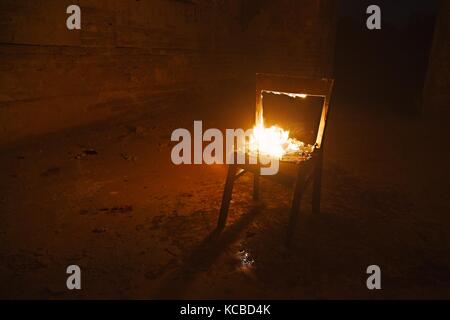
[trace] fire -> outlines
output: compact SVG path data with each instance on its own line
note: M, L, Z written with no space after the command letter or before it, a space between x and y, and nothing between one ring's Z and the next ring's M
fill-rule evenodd
M248 150L250 154L258 154L281 160L284 156L293 155L297 155L306 152L311 152L313 147L314 146L306 145L305 143L294 138L289 138L289 131L287 131L278 126L274 125L270 127L265 127L262 107L256 111L256 123L249 138ZM292 98L300 98L305 99L308 94L281 92L277 91L263 90L263 92L279 95L286 95ZM261 93L261 102L263 98Z
M250 136L249 143L249 152L253 154L259 154L275 158L280 159L285 155L291 153L299 152L304 145L304 143L294 138L289 138L289 132L275 125L268 128L265 127L262 119L260 119L259 123L255 125Z
M307 94L297 93L281 92L279 91L263 90L264 93L269 93L277 95L284 95L288 96L292 98L300 98L305 99L307 96Z

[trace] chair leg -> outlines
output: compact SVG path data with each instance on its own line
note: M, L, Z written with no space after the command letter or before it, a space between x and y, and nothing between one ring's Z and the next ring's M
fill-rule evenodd
M227 218L230 201L231 201L232 191L234 183L237 167L235 164L229 164L228 169L227 176L224 189L222 201L219 215L217 227L218 230L222 230L225 226Z
M254 173L253 186L253 200L255 201L259 200L260 184L260 175L258 173Z
M322 173L323 163L323 158L322 154L321 154L319 159L314 170L313 185L312 207L312 210L313 214L318 214L320 213L321 191Z
M290 215L287 236L287 245L289 246L291 245L296 226L297 224L303 191L304 189L303 176L300 169L295 183L292 201L290 212Z

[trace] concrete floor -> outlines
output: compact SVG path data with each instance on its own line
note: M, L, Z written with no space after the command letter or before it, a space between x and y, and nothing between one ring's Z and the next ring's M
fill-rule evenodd
M251 177L244 176L235 187L228 226L220 237L210 236L215 227L226 171L225 166L174 166L170 160L170 133L177 127L191 128L193 119L202 119L208 127L237 126L251 118L251 111L240 117L242 109L237 102L231 107L220 105L207 111L187 105L136 117L129 117L37 138L9 147L0 153L0 298L383 298L450 298L450 224L448 192L449 170L448 132L418 117L405 117L381 110L335 105L331 115L326 152L321 216L310 215L310 193L306 195L293 249L289 251L283 246L290 198L290 191L267 180L262 182L262 201L256 204L251 201ZM369 291L366 287L366 267L372 264L380 265L382 272L382 291ZM66 266L76 264L82 268L82 291L66 290ZM250 98L239 103L252 102Z

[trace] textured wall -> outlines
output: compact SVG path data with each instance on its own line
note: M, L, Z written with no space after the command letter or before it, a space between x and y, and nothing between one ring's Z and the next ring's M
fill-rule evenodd
M426 107L430 110L440 110L445 109L450 110L450 1L442 0L439 13L436 24L433 46L431 54L425 95L426 103Z
M219 86L222 81L251 79L255 72L291 72L314 76L330 75L332 65L335 16L335 0L282 0L278 1L258 0L86 0L1 0L0 8L0 145L31 135L45 133L100 120L139 108L153 108L157 100L174 99L188 92L203 92L197 88ZM82 11L82 30L66 30L66 7L71 4L78 4Z

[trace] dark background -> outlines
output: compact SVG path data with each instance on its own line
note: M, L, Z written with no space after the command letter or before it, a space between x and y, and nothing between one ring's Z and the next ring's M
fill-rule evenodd
M339 20L336 44L335 68L336 88L337 99L348 99L352 97L354 101L368 107L389 108L395 111L414 113L420 112L422 108L422 98L431 48L439 0L425 1L418 0L410 1L406 0L394 1L375 1L342 0L339 9ZM382 26L381 30L368 31L366 27L366 8L372 4L380 5L381 11Z

